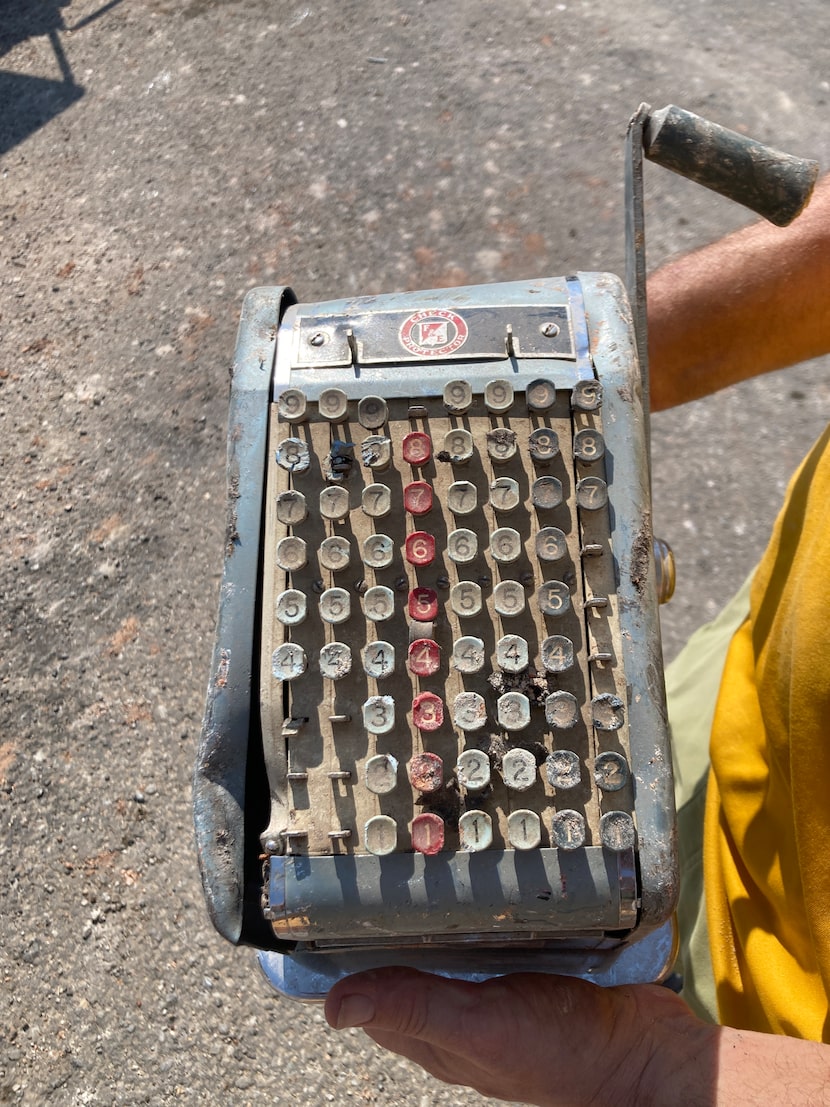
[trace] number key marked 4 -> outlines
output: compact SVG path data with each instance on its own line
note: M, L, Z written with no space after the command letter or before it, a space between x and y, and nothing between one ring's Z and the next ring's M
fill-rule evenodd
M408 650L408 666L411 672L417 676L422 677L434 675L440 669L440 648L436 642L427 638L421 638L411 643Z

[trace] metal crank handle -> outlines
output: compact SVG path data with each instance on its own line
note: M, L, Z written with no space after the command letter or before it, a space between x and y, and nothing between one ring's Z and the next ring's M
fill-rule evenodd
M644 151L647 158L743 205L780 227L791 223L808 202L818 174L818 162L795 157L718 125L673 105L649 113L643 136Z

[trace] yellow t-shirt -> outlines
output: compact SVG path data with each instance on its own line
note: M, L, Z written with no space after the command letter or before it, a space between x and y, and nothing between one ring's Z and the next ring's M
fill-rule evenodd
M727 656L712 731L704 847L709 934L720 1021L733 1026L830 1042L830 642L830 431L828 427L794 477L770 543L753 579L749 618L735 634Z

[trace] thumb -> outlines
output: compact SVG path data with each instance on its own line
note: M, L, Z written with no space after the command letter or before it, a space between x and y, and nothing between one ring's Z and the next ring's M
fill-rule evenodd
M328 994L325 1005L325 1017L333 1028L361 1027L400 1035L453 1051L456 1044L463 1042L460 1028L465 1022L465 1015L476 1006L476 987L470 983L438 977L409 968L387 968L356 974L338 982Z

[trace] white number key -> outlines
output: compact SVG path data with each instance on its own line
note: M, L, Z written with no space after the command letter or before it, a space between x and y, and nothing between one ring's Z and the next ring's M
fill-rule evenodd
M363 667L367 675L380 680L394 671L395 659L395 653L394 648L390 643L382 641L376 641L368 644L363 651Z
M527 791L537 780L537 769L535 757L526 749L512 749L504 755L502 763L502 775L507 787L517 791Z
M508 563L517 560L521 555L523 548L521 537L515 529L506 527L497 529L492 533L490 547L492 556L497 562Z
M349 592L341 588L330 588L323 592L320 598L319 605L320 617L325 621L331 624L339 624L348 620L350 616L350 606L351 598Z
M456 696L453 705L453 718L455 725L466 731L472 731L480 729L487 724L486 704L482 696L474 692L463 692Z
M528 643L524 638L514 634L508 634L499 639L496 645L496 658L498 666L505 672L516 673L523 672L529 666L529 656Z
M520 494L518 482L514 478L504 477L499 477L490 484L490 503L496 510L505 512L514 510L520 504Z
M526 728L530 722L530 705L528 697L518 692L508 692L498 698L497 705L497 713L499 724L507 730L512 731L518 731Z
M326 645L320 650L319 659L320 674L324 677L335 680L340 679L350 673L352 665L352 656L349 646L338 642L333 642Z
M506 580L501 582L494 588L493 597L494 606L497 613L505 618L520 614L525 608L526 601L524 588L519 582Z
M349 513L349 490L343 487L329 486L321 491L319 497L320 512L323 517L332 520L344 519Z
M272 655L272 672L274 677L279 680L286 681L292 680L306 671L307 663L305 651L295 643L285 643L275 649Z
M451 512L455 515L468 515L475 511L477 504L477 491L475 485L467 481L458 481L451 484L447 492L447 504Z
M370 696L363 705L362 709L364 725L367 730L375 734L381 734L389 732L394 725L395 718L394 701L393 696Z
M295 626L300 624L305 620L307 612L306 594L296 589L290 589L279 593L276 602L276 619L285 626Z
M456 774L460 785L470 792L478 792L489 786L491 778L491 767L489 757L483 750L473 749L467 749L459 755L456 767Z
M467 674L479 673L484 666L485 659L484 644L482 639L471 636L465 636L456 640L453 645L453 665L457 671Z
M447 553L450 559L457 563L466 563L475 559L478 551L477 535L471 530L463 528L452 531L447 538Z
M458 826L460 843L463 848L471 852L476 852L490 848L493 841L493 833L491 817L483 811L471 810L461 815Z
M539 846L541 839L541 825L539 817L535 812L528 810L516 810L509 815L507 820L508 832L508 839L514 848L524 850L533 849Z

